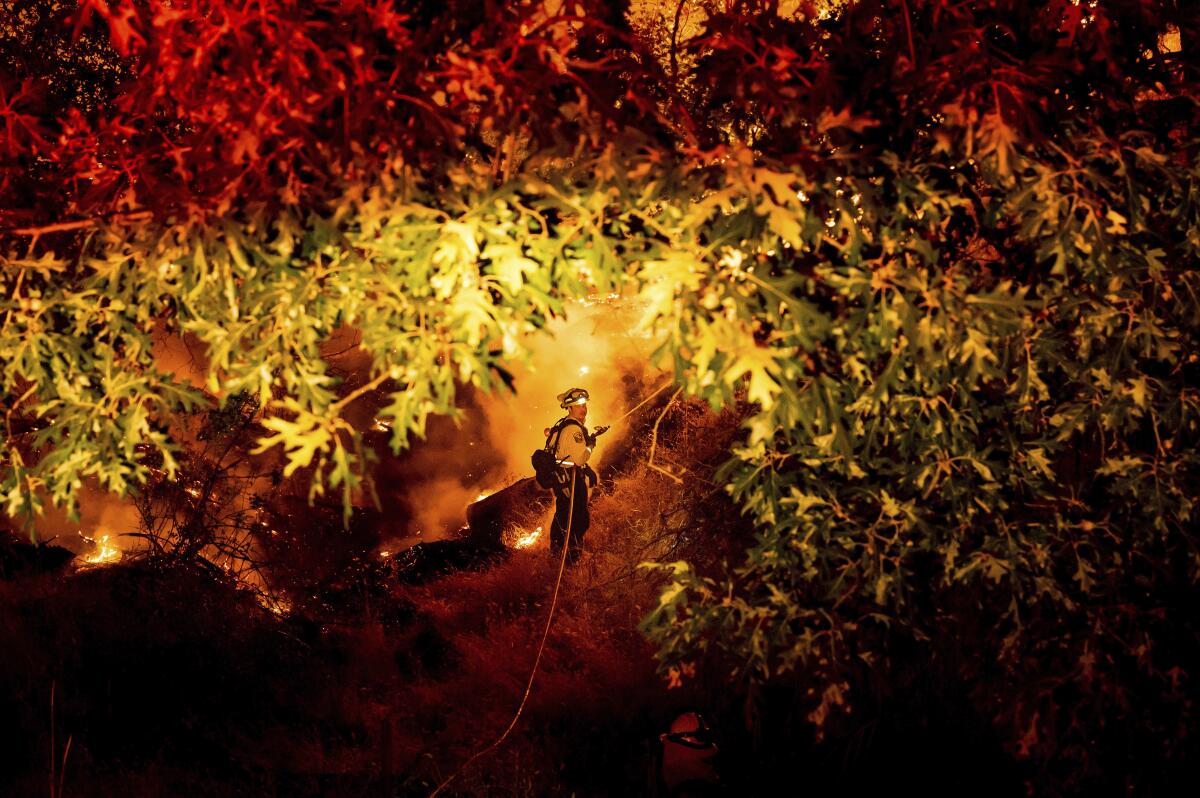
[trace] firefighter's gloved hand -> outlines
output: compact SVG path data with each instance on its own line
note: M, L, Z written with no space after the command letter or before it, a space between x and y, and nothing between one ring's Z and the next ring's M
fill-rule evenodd
M595 428L592 433L585 433L585 437L588 448L594 448L598 437L610 428L606 426L600 426Z
M588 481L589 488L594 488L598 483L598 476L594 470L589 466L584 465L584 477Z

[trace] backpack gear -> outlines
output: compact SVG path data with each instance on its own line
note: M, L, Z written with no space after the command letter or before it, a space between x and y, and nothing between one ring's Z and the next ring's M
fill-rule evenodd
M535 477L539 486L545 489L551 489L557 482L557 466L551 453L543 448L533 451L531 462L535 471Z
M571 424L577 425L586 433L586 429L583 424L575 419L568 417L558 421L551 429L547 437L546 445L542 448L534 451L531 457L531 463L534 469L537 483L543 488L550 489L565 482L567 478L564 469L560 468L555 455L559 439L564 429Z

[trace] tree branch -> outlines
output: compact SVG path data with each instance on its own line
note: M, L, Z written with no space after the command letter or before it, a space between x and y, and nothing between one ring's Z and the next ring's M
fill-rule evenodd
M68 222L63 222L37 227L11 228L4 230L0 230L0 234L36 237L46 234L70 231L91 228L106 222L128 222L143 221L152 217L152 211L139 211L132 213L115 215L108 218L96 218L76 220Z

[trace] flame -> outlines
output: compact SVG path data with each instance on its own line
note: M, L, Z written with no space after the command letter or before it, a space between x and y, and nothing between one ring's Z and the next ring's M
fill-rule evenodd
M285 599L263 592L256 592L256 598L259 604L265 609L278 616L282 616L291 612L293 604Z
M85 563L92 565L99 565L113 563L121 559L122 555L121 550L109 542L111 536L107 535L101 535L98 539L93 540L84 537L95 545L96 549L92 554L83 558Z
M543 526L539 526L532 531L518 537L513 542L513 548L522 549L531 547L540 537L543 530Z
M474 502L479 502L491 495L491 493L487 491L483 491L478 494L474 500Z

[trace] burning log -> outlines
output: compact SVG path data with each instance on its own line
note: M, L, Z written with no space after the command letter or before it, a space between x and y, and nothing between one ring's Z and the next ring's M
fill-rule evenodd
M504 533L515 526L534 527L540 524L553 499L551 493L539 487L533 477L526 477L471 504L467 509L466 516L471 537L502 545Z
M397 580L415 584L457 570L485 568L506 558L512 549L528 547L537 539L542 521L552 499L550 494L539 487L533 477L524 478L469 505L466 512L468 525L459 531L458 537L418 544L392 557ZM507 541L506 536L514 528L534 529Z
M417 544L391 558L396 579L401 582L415 584L460 570L483 569L501 561L507 557L509 551L501 544L492 544L487 541L470 536L468 528L463 527L460 537Z

